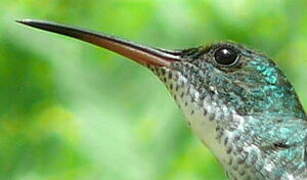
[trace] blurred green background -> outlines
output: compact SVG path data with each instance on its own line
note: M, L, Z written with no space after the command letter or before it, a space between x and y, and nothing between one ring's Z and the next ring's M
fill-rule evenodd
M225 179L224 173L221 167L211 154L191 132L185 123L182 114L175 105L165 88L151 72L131 61L102 49L65 37L28 28L15 23L14 19L31 18L49 20L93 29L116 35L148 45L172 49L180 49L222 40L233 40L266 53L276 61L292 82L298 93L303 104L307 108L307 23L307 0L271 0L235 0L231 1L211 0L114 0L96 1L74 0L1 0L0 13L0 180L52 180L65 179L89 180L93 179L112 180L180 180Z

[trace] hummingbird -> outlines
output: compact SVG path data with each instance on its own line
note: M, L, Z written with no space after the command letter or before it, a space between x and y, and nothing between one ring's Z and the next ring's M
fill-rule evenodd
M307 179L307 121L306 114L293 87L284 74L272 60L265 55L234 42L220 42L202 46L180 50L169 50L146 46L112 36L83 29L40 20L20 20L19 23L40 29L72 37L104 48L129 58L149 69L163 82L186 118L187 123L202 142L209 149L222 165L229 179L236 180L288 180Z

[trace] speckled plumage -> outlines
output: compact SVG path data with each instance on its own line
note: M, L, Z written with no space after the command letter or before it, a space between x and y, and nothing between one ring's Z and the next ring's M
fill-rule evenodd
M173 63L171 67L163 67L149 66L153 71L166 85L179 106L183 111L189 124L193 130L215 155L223 165L230 179L250 180L259 179L307 179L307 122L305 113L293 88L281 71L270 59L265 56L234 43L218 43L205 48L201 47L176 52L181 54L182 61ZM217 64L214 60L213 53L216 48L222 46L232 46L240 51L239 62L230 67Z

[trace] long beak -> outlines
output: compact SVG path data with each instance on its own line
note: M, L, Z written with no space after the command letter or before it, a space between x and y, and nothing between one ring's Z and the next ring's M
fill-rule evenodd
M23 24L40 29L72 37L94 44L112 51L122 55L136 61L141 64L145 64L160 66L169 66L172 62L180 60L180 53L177 51L172 51L155 48L148 47L141 45L115 37L103 34L77 28L45 21L31 20L21 20L16 22Z

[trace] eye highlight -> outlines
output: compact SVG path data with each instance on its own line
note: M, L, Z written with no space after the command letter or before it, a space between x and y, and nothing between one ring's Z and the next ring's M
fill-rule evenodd
M239 52L235 49L232 47L219 47L214 53L214 57L216 62L221 65L232 65L236 63L238 59L239 55Z

